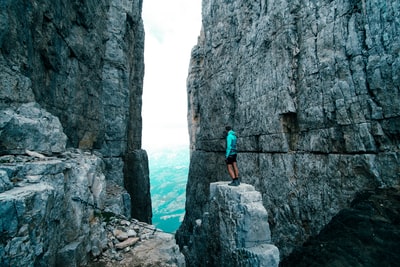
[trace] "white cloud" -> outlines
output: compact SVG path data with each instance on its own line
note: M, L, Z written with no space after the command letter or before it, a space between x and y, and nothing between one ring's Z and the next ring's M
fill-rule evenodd
M145 71L143 101L143 149L153 146L166 146L189 143L186 118L187 114L186 81L192 47L197 44L197 38L200 33L201 25L201 0L144 0L143 5L143 10L142 14L145 28Z

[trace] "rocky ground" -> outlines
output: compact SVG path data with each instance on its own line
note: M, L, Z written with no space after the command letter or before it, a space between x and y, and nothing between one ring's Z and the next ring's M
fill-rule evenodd
M0 156L0 266L103 266L160 266L171 267L185 266L184 256L180 253L173 234L163 233L152 225L133 219L128 219L123 215L117 214L104 206L105 200L106 182L102 170L103 162L101 158L91 153L71 149L60 154L46 155L34 151L26 150L20 154Z
M309 267L314 266L334 267L339 266L367 267L384 266L399 266L400 258L400 193L399 188L389 188L366 191L358 195L356 199L352 202L351 207L343 210L321 231L319 235L309 240L280 263L280 267L287 267L294 266L298 267L305 266Z
M129 267L149 266L166 267L185 266L185 262L184 258L175 242L175 237L171 234L165 233L155 228L155 226L140 222L134 219L130 220L116 217L112 217L108 219L106 228L107 234L107 247L99 257L93 259L87 266L92 267L130 266ZM104 217L107 219L107 213Z

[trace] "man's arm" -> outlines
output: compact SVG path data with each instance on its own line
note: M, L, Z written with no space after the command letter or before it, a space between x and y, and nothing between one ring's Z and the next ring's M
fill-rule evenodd
M232 138L230 135L228 135L227 140L226 156L227 159L229 155L230 154L232 146L231 148Z

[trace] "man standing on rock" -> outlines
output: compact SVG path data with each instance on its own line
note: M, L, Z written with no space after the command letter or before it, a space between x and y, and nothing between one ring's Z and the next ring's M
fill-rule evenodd
M236 158L237 158L237 149L236 147L237 143L237 139L236 134L232 129L230 126L226 126L227 135L226 140L226 150L225 159L227 166L228 172L231 178L232 178L232 182L228 184L231 186L236 186L240 185L239 179L238 176L239 172L238 170Z

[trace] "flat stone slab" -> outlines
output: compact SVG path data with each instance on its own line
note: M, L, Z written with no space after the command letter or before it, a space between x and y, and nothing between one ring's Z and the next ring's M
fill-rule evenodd
M210 184L210 199L212 199L216 197L218 193L219 192L223 191L230 195L230 199L231 198L238 202L244 203L257 202L262 201L262 197L260 193L261 192L256 191L253 185L242 183L238 186L229 186L229 182L216 182Z

